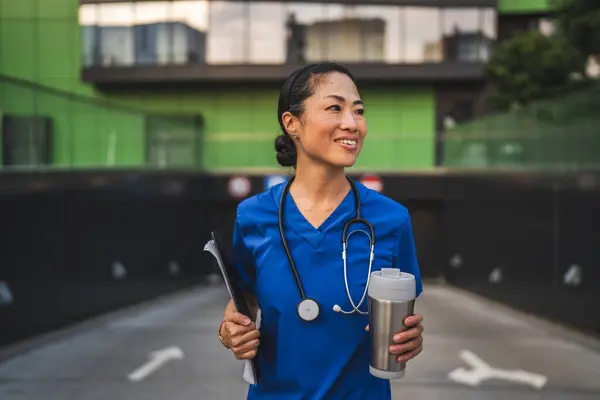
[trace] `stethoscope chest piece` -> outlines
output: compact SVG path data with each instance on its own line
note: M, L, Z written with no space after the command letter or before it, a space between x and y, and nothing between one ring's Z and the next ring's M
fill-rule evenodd
M298 304L297 308L297 312L300 318L305 321L309 322L314 320L318 317L320 312L318 303L316 301L309 298L305 298Z

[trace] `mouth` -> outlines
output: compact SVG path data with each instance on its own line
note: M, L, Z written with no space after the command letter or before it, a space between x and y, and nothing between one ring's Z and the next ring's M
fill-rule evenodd
M336 139L335 142L337 143L345 149L351 151L353 151L357 149L358 140L354 139L340 138L341 139Z

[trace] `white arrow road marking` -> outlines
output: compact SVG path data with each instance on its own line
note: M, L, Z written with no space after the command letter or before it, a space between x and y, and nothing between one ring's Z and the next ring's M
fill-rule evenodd
M482 381L494 378L529 385L539 390L544 387L548 380L546 376L522 370L506 370L493 368L482 360L472 352L467 350L462 350L458 355L473 369L467 370L464 368L458 368L448 374L448 378L453 381L470 386L478 386Z
M184 355L181 349L177 347L169 347L164 349L152 352L149 355L149 361L128 375L129 380L134 381L138 381L142 380L170 360L175 359L182 359Z

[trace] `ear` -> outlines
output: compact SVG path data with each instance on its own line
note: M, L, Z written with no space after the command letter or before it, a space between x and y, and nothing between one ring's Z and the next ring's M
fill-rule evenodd
M294 116L288 111L281 115L283 126L284 126L287 133L293 133L298 131L298 119Z

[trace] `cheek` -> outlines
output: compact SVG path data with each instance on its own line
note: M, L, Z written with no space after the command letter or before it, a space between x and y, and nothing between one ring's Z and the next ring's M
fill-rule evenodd
M366 121L365 119L361 119L357 121L358 129L363 139L364 138L367 136L368 129L368 126Z
M335 123L329 123L321 121L318 123L306 124L303 144L306 150L312 153L321 153L326 151L328 145L332 143L336 125Z

